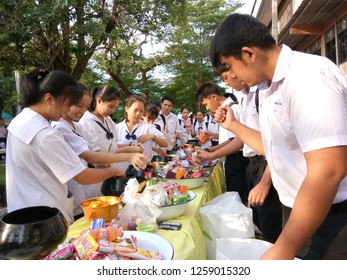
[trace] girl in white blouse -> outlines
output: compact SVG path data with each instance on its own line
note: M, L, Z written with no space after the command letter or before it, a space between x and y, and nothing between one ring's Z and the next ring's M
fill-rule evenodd
M117 124L116 127L118 134L118 145L121 146L130 145L134 143L141 143L145 150L145 154L150 160L153 154L152 149L154 143L159 145L161 147L167 147L167 142L162 132L157 129L153 124L147 123L142 120L146 107L146 103L144 99L140 96L136 95L132 95L126 100L125 109L125 113L126 117L125 120ZM123 165L125 169L128 165Z
M87 110L91 101L91 95L87 88L82 83L77 83L83 93L83 97L78 104L71 106L70 110L62 116L58 122L52 122L52 126L63 134L65 140L68 144L76 153L80 157L82 162L87 166L87 162L95 165L100 164L108 164L116 162L129 161L136 168L145 166L145 156L141 153L117 153L95 152L89 149L87 140L83 139L83 132L81 126L78 121ZM80 184L73 179L68 182L68 189L73 194L74 200L74 212L75 220L84 214L80 204L83 200L96 196L96 193L100 193L100 187L97 183L97 192L95 189L95 184L88 187ZM125 172L119 168L119 177L125 176Z
M58 121L61 115L67 112L72 104L77 104L82 96L75 80L65 72L55 70L51 71L44 69L36 69L22 77L21 84L22 103L24 109L12 121L8 128L9 132L7 144L6 178L7 210L10 212L22 208L41 205L55 207L60 210L69 223L73 223L73 198L68 194L67 182L72 179L82 184L91 184L99 182L111 177L119 175L119 170L111 167L101 169L87 168L76 154L65 141L62 134L51 127L49 120Z
M130 153L137 152L142 152L145 150L140 146L130 146L122 148L118 148L117 141L118 133L117 133L115 124L110 116L113 114L120 101L120 94L117 89L111 86L105 85L106 86L94 88L92 92L92 100L88 111L83 115L79 121L83 130L83 137L87 140L90 147L93 151L114 152L126 152Z

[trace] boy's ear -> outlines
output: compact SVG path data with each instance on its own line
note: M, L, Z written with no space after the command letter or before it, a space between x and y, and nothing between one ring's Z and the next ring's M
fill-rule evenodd
M250 47L244 47L240 50L242 50L242 58L247 60L251 60L253 63L257 53L256 52L254 48Z
M211 97L212 98L215 100L218 99L218 95L216 94L212 94Z

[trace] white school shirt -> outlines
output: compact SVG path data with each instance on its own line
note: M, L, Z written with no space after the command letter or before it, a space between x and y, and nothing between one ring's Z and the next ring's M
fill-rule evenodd
M60 132L52 128L48 121L39 114L29 108L25 108L19 115L14 118L8 128L9 132L6 159L6 176L7 208L9 212L25 207L37 206L44 205L58 208L62 213L69 223L73 223L73 198L68 198L68 193L67 182L86 168L73 150L68 146Z
M194 121L193 126L192 124L193 130L197 135L199 131L204 132L209 131L209 121L208 121L204 119L202 123L200 124L198 120ZM209 140L204 144L200 143L202 148L206 148L212 146L212 144L211 140ZM196 134L195 138L198 139ZM199 129L200 127L200 131Z
M248 90L242 90L242 96L240 100L240 122L253 129L260 131L259 117L259 113L257 111L255 99L256 99L256 94L257 88L259 88L258 99L260 104L261 94L261 89L267 87L267 81L257 86L252 87ZM246 144L244 144L243 149L243 153L244 157L252 157L258 155L253 149ZM257 105L259 110L260 105Z
M83 132L81 127L78 122L74 122L74 128L65 120L62 118L57 122L52 122L51 124L53 128L61 132L63 136L65 141L78 156L84 152L90 150L87 142L82 136ZM74 206L74 214L75 216L83 213L83 209L80 207L80 203L85 200L93 197L102 196L101 190L100 183L94 184L83 185L79 183L73 179L68 181L68 190L73 194ZM88 163L84 159L79 158L86 168Z
M168 133L170 137L171 139L175 133L178 132L180 133L181 131L181 129L179 125L178 117L174 114L171 112L166 116L163 114L166 120L166 126L168 130ZM161 114L162 114L161 110L160 113ZM161 118L160 115L159 118Z
M223 143L228 140L237 137L232 132L220 126L219 129L219 144ZM240 118L240 113L239 106L230 98L232 97L227 97L225 101L223 102L221 106L230 105L228 104L235 103L231 107L235 116L236 120Z
M0 127L0 138L6 138L7 137L8 131L6 127Z
M189 135L187 131L186 121L184 119L180 118L178 118L180 133L180 134L183 139L184 140L178 139L177 140L177 144L185 144L189 138Z
M117 148L117 135L116 126L112 118L108 116L104 118L104 123L98 117L87 110L78 122L81 126L83 131L83 136L88 142L90 149L94 151L110 152L114 152ZM108 130L113 134L113 138L108 139L105 130L96 122L100 122ZM109 150L111 144L111 149Z
M127 145L133 142L137 142L137 140L141 135L148 134L152 134L156 136L157 137L164 138L164 134L156 128L153 124L147 123L142 120L139 121L134 127L132 131L129 131L126 124L126 119L116 125L118 134L118 144L121 145L127 144ZM150 159L152 158L153 154L152 148L155 143L154 141L150 140L143 144L145 150L144 154ZM122 164L122 169L126 169L130 163L128 162L124 162L126 163ZM126 137L127 135L131 136L134 135L134 139L131 138L127 139Z
M347 83L346 78L332 62L324 57L292 51L289 47L283 45L276 67L272 83L268 89L263 91L264 98L260 105L260 124L262 139L274 186L277 190L282 204L292 208L299 189L306 175L306 164L303 153L314 150L329 147L347 145ZM334 203L340 202L347 199L347 177L345 177L340 184Z
M164 132L164 127L165 125L161 116L159 114L157 118L153 123L153 125L157 125L159 130L162 132Z
M208 122L209 122L208 129L211 132L215 134L219 134L219 124L213 119L211 115L209 115ZM219 136L218 139L214 139L212 140L217 140L219 143Z

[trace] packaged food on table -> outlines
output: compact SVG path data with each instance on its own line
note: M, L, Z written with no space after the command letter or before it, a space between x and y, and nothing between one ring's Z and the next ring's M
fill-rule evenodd
M58 246L57 250L56 250L44 258L44 260L66 260L71 259L75 251L74 246L71 244L62 244Z
M112 226L107 226L107 227L92 229L87 230L89 231L89 232L94 238L97 242L101 240L105 240L112 241L116 240L118 238L123 236L123 230L120 228Z
M95 250L96 252L99 247L98 243L96 241L92 235L87 231L86 232L77 238L73 241L72 240L72 244L74 247L76 252L79 259L84 260L88 259Z
M109 242L104 240L99 242L100 247L97 251L105 253L110 253L136 260L158 260L162 258L159 252L155 252L147 249L138 248L137 243L136 237L130 235L130 238L125 238L115 242Z

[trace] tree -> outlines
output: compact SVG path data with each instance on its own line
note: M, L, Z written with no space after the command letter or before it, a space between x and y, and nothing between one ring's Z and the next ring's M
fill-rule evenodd
M114 29L107 41L107 44L98 58L98 60L105 70L124 92L126 96L136 93L142 93L148 101L149 94L155 94L158 89L155 85L150 73L153 69L162 64L167 55L159 51L151 55L145 52L149 42L161 43L168 40L171 36L173 28L181 17L184 7L184 0L140 1L132 1L132 4L127 11L123 11L123 28ZM137 13L140 9L141 13Z
M23 0L19 1L13 0L0 0L0 63L3 65L10 65L15 69L24 69L32 67L40 67L44 66L51 69L62 70L72 74L78 80L86 68L89 61L98 46L104 41L107 36L115 27L119 18L116 1L109 4L110 1L98 0L74 0L70 1L56 0Z
M15 85L15 79L11 72L8 69L4 68L0 71L0 116L2 115L3 111L5 111L13 115L13 117L16 113L16 109L17 97Z
M201 84L208 81L219 82L213 74L211 65L208 56L209 45L215 31L220 23L226 15L234 11L242 5L239 1L211 0L200 1L198 0L191 0L186 2L186 6L184 20L175 31L173 36L172 43L167 49L171 59L165 64L169 72L175 74L175 79L165 90L176 98L176 109L185 105L191 108L195 108L194 96L196 91Z
M66 71L76 78L85 81L89 88L106 81L105 72L109 74L128 96L135 88L147 94L153 83L147 75L148 71L157 65L160 57L145 58L142 51L142 47L146 40L138 40L141 36L159 38L168 33L165 27L176 20L177 16L181 15L184 0L165 0L157 1L145 0L68 0L0 0L0 66L10 66L12 70L27 70L33 67L44 67ZM96 63L99 54L104 54L105 60L100 64ZM93 70L85 71L88 67ZM94 76L97 80L93 81Z

